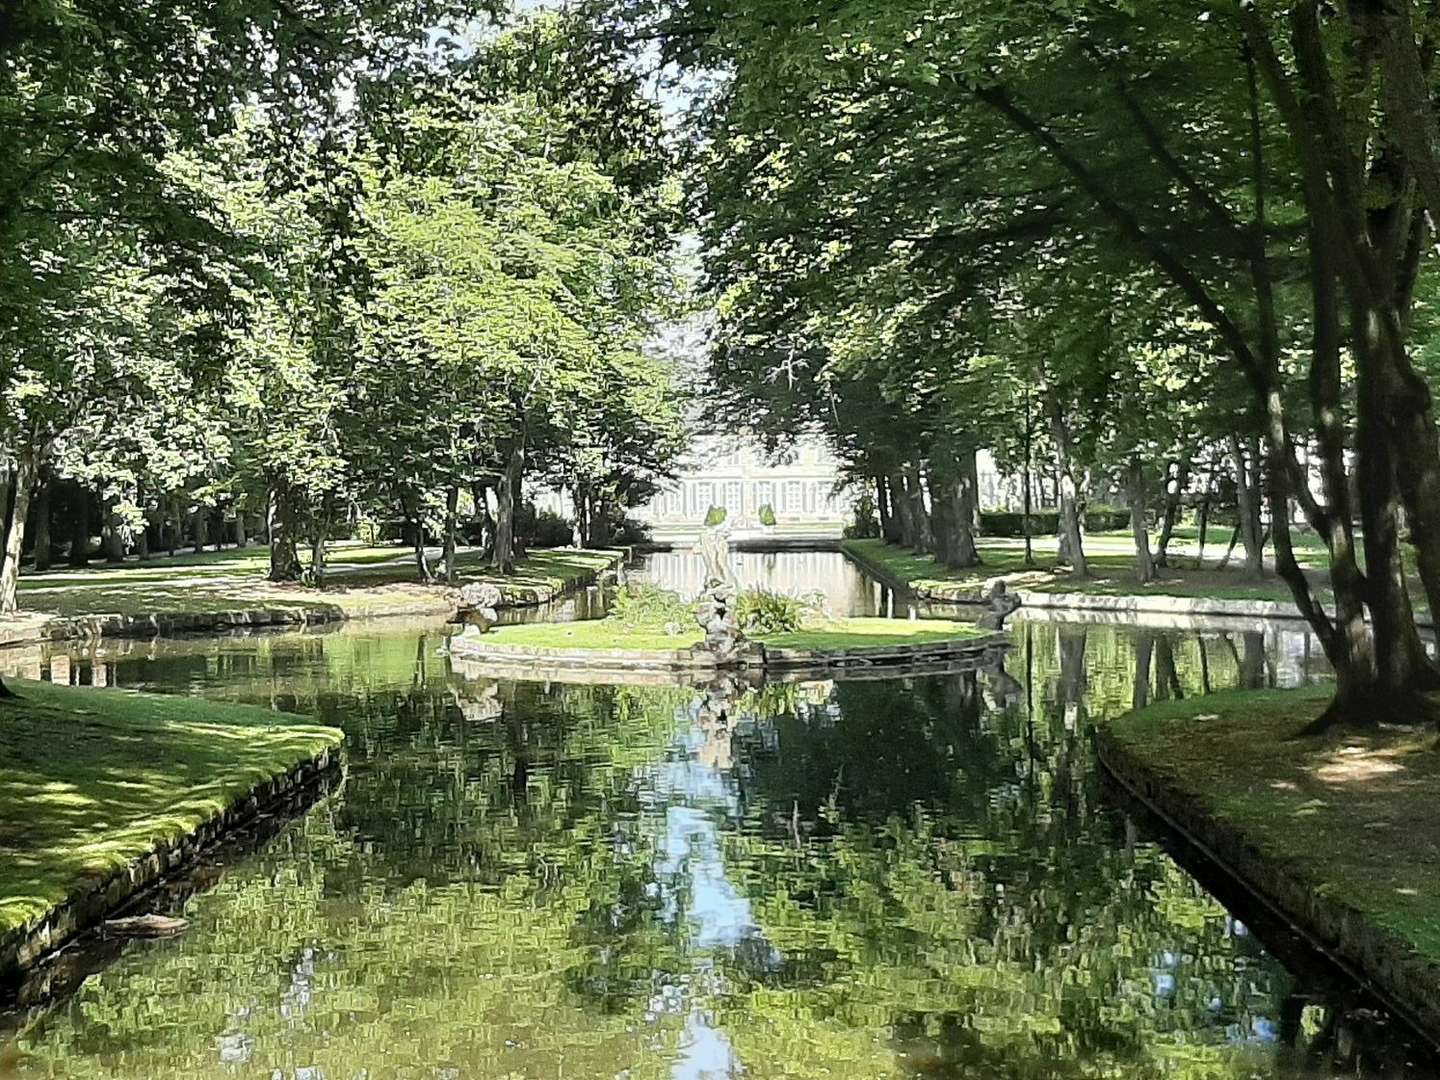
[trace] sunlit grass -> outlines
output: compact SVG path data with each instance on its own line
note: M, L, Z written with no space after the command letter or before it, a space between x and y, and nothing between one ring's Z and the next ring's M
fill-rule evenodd
M267 582L269 548L255 547L110 564L99 563L88 569L63 568L21 576L20 605L26 614L62 616L204 614L261 609L325 610L344 618L410 612L428 606L437 611L449 605L439 590L420 584L411 549L402 545L372 546L340 544L330 553L330 568L324 589ZM478 551L460 555L458 585L491 580L511 588L560 590L613 564L618 552L559 549L533 551L519 561L512 576L492 573Z
M19 698L0 703L0 932L35 921L84 882L104 876L150 851L157 842L187 834L257 786L342 741L339 730L291 720L263 709L178 697L14 681Z

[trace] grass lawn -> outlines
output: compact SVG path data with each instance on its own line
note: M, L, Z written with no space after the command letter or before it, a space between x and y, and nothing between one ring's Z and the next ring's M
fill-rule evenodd
M1211 563L1203 570L1193 570L1188 560L1178 567L1165 570L1160 579L1142 587L1136 582L1132 549L1115 550L1118 545L1094 543L1087 555L1092 577L1082 580L1053 566L1053 555L1037 554L1038 567L1024 567L1023 541L988 537L979 543L982 566L956 570L939 564L931 555L919 554L872 539L844 541L843 550L860 564L877 567L916 590L956 588L986 590L992 580L1002 577L1010 588L1040 592L1103 595L1143 595L1293 602L1288 588L1274 576L1258 581L1247 579L1237 566L1218 571Z
M175 556L81 569L61 569L23 575L18 586L22 614L80 616L106 614L141 615L176 613L206 613L270 607L337 608L348 618L449 606L438 590L418 583L410 549L402 546L374 547L341 544L331 554L330 572L324 589L266 582L269 554L265 546ZM489 580L509 587L562 589L577 579L610 566L617 552L559 549L533 551L519 562L515 576L490 574L478 552L464 552L459 559L461 584Z
M686 651L704 638L698 627L670 635L652 628L631 629L616 621L607 619L560 624L537 623L495 627L482 636L484 641L497 645L511 645L531 648L657 651ZM909 621L875 618L839 619L817 627L790 633L752 636L757 642L777 648L807 650L834 650L895 645L922 644L984 636L990 632L978 630L974 624L942 620Z
M45 683L11 682L19 697L0 704L0 933L34 922L84 882L105 875L147 853L157 841L184 835L262 783L342 742L340 730L290 720L267 710L183 697L147 695L120 690L58 687Z
M1158 705L1113 721L1109 736L1157 775L1161 784L1185 793L1208 811L1242 829L1263 855L1322 894L1330 893L1359 909L1370 922L1400 935L1430 961L1440 963L1440 747L1434 733L1396 730L1299 738L1298 733L1325 708L1332 688L1322 686L1291 691L1236 692Z

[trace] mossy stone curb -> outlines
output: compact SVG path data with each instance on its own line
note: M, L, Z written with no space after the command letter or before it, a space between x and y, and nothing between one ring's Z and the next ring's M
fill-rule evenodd
M525 664L619 671L715 672L733 670L775 670L796 669L819 670L855 667L879 667L921 664L963 657L981 657L987 652L1009 644L1008 634L998 633L983 636L935 642L862 647L833 650L809 650L778 648L751 641L739 655L724 663L703 649L661 650L558 648L487 643L484 635L461 635L451 640L450 649L454 656L473 661L489 660L512 666Z
M1094 737L1097 757L1109 776L1190 844L1401 1017L1440 1048L1440 964L1426 958L1400 935L1375 924L1368 914L1273 855L1264 851L1244 826L1217 816L1200 795L1180 789L1147 762L1146 757L1106 728L1098 728Z
M184 835L158 842L150 851L104 877L77 887L66 899L35 920L7 931L0 939L0 986L13 982L21 973L108 917L224 839L230 833L262 813L277 809L343 768L340 748L335 746L252 788L246 795Z

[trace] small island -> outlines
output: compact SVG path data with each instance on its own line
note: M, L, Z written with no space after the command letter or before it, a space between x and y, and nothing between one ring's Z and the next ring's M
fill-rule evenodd
M564 664L581 667L645 671L694 671L815 669L928 663L965 657L978 657L1009 642L1002 623L1015 607L1014 601L997 602L978 623L953 620L836 617L813 598L791 596L763 589L741 590L730 569L728 537L722 521L709 524L695 550L706 559L706 585L693 604L648 582L631 583L619 589L607 618L565 623L535 623L493 627L473 624L450 642L451 654L472 661L489 661L511 665L532 661L541 666Z

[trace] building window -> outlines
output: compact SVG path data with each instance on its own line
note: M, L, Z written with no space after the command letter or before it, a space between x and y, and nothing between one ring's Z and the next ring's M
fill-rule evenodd
M775 487L773 481L760 481L757 485L757 507L768 505L773 509L780 509L776 506L775 497Z
M802 511L802 485L800 481L786 481L783 488L783 507L787 512L796 513Z
M742 485L738 480L725 483L725 507L733 515L740 515L744 510Z

